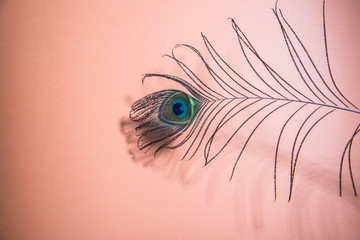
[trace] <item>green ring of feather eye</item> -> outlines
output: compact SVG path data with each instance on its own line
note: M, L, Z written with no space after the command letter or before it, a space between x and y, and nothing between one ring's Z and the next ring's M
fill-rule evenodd
M167 99L160 110L159 116L165 121L170 123L177 124L185 124L189 122L193 117L195 111L195 107L197 103L195 99L194 99L189 95L183 92L177 92ZM176 103L180 103L182 104L181 108L182 114L175 114L173 109L175 104L178 104Z

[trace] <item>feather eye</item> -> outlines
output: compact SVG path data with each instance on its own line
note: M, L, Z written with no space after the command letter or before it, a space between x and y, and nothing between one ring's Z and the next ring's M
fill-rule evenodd
M255 123L243 144L239 147L237 156L234 160L230 180L233 176L236 168L243 154L256 132L263 123L279 112L285 113L285 118L276 120L283 124L279 131L274 152L274 196L276 200L277 169L280 147L283 143L283 137L289 131L290 125L296 130L292 140L291 155L289 160L290 170L290 181L289 202L291 198L297 164L304 144L310 134L322 121L335 112L341 112L360 115L360 109L342 93L336 83L331 71L327 45L325 18L325 0L323 8L324 45L327 69L327 73L321 73L298 35L288 22L276 4L273 12L279 25L292 65L299 78L294 83L287 80L264 60L235 21L231 18L231 23L237 38L243 56L256 79L247 79L223 59L206 37L202 34L203 41L214 67L205 58L196 48L186 44L179 44L174 49L181 47L188 50L198 58L209 76L205 81L212 83L212 88L185 63L176 56L173 50L171 55L165 55L175 61L186 75L189 80L170 75L153 73L144 75L143 81L148 78L157 77L168 79L182 85L190 94L177 90L165 90L153 93L135 102L131 108L130 119L138 124L136 128L139 149L154 149L154 155L162 149L175 149L187 143L187 147L182 158L192 158L203 147L205 166L219 156L229 145L234 139L235 135L251 123ZM345 145L340 161L339 188L342 196L342 178L343 166L346 157L349 167L349 174L354 194L357 197L356 188L351 166L351 152L354 140L360 131L360 124L356 123L354 132ZM219 134L231 124L236 124L231 133L222 144L220 148L215 148L213 144ZM300 119L300 123L295 123L295 119ZM239 115L246 115L240 120Z
M138 143L139 150L146 148L148 150L157 145L159 145L155 151L155 155L160 150L168 145L183 134L191 125L199 110L201 103L195 98L181 91L175 90L165 90L153 93L137 101L131 106L130 119L139 124L136 128L136 135L139 136Z

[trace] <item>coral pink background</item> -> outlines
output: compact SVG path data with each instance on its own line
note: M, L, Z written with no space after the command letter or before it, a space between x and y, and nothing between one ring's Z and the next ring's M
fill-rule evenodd
M162 54L169 53L176 43L189 43L204 50L199 32L203 32L226 54L232 51L226 48L228 36L235 37L227 17L235 17L262 54L277 59L277 50L269 46L282 40L276 21L271 11L275 0L251 1L92 1L0 1L0 109L0 240L65 239L237 239L241 237L254 239L309 238L329 234L350 239L360 235L354 231L359 224L359 215L352 210L359 210L359 201L350 194L349 207L346 200L339 201L336 190L332 204L324 195L318 202L308 201L305 208L296 199L288 205L286 197L273 204L271 177L266 189L268 198L248 199L240 183L228 182L226 176L217 181L205 178L188 188L177 181L169 181L156 172L133 163L126 150L125 139L119 131L119 120L128 114L130 102L143 96L145 91L140 81L142 74L164 69ZM359 15L360 5L358 1L340 1L328 0L327 14L330 48L337 57L332 61L341 88L359 105L359 80L360 70L358 66L360 53ZM280 0L278 4L313 52L322 54L322 1L292 1ZM329 214L320 216L321 222L307 218L287 224L292 215L302 211L317 213L322 206ZM341 220L334 220L340 212L352 223L344 227ZM329 212L333 207L340 205L339 212Z

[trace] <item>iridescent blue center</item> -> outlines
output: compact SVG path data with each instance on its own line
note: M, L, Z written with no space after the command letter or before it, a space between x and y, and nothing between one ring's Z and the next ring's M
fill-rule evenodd
M188 114L188 105L184 98L179 97L175 99L171 102L171 104L173 113L175 114L178 119L184 119Z
M184 105L180 102L178 102L173 105L173 110L176 115L180 115L183 114L184 111L182 110L183 106Z

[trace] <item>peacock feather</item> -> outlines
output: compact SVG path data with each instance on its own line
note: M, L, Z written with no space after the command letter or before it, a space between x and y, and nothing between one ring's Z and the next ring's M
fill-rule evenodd
M302 119L296 128L296 133L292 140L290 163L290 181L289 202L291 198L296 169L300 154L306 140L316 126L335 112L347 112L360 117L360 111L358 107L345 97L337 85L332 73L331 68L327 42L325 18L325 0L323 6L323 37L327 69L325 73L320 71L300 38L285 18L281 10L275 5L273 12L280 27L289 56L299 78L297 83L290 82L264 60L235 21L234 18L230 20L244 58L256 77L256 81L242 76L238 71L222 58L205 35L201 35L208 54L215 67L211 66L202 53L192 46L185 44L179 44L173 49L172 53L166 56L173 60L187 76L187 80L172 75L153 73L143 75L143 81L149 78L158 77L173 81L185 88L188 93L179 90L169 89L150 94L137 101L131 106L130 119L137 124L136 128L137 144L138 148L146 151L153 150L154 155L165 149L176 149L182 146L186 146L182 159L191 159L197 152L203 151L206 166L224 151L238 132L242 130L246 124L256 118L256 123L252 128L245 141L239 148L239 152L234 162L230 178L234 176L235 170L245 150L255 133L263 123L280 111L286 112L287 118L277 120L283 124L276 140L274 160L274 192L276 200L277 166L280 149L284 136L289 130L289 125L297 119ZM353 134L349 136L339 162L339 194L342 195L342 178L344 161L348 161L349 169L349 174L354 195L357 196L356 188L351 165L351 152L355 138L360 130L360 124L356 124L354 128ZM181 47L191 51L202 63L210 77L206 79L201 78L184 62L175 55L174 50ZM246 114L245 118L238 122L225 142L218 148L213 147L214 139L240 114Z

